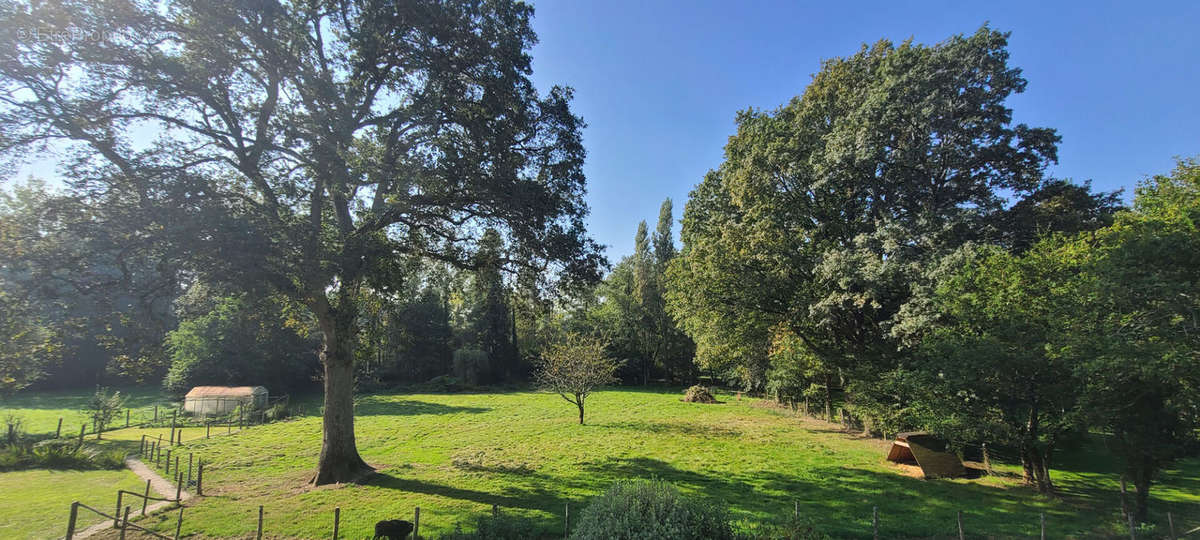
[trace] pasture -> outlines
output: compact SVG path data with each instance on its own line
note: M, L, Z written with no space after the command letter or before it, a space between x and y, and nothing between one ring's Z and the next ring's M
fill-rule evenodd
M311 488L306 484L320 448L320 416L306 416L207 439L187 437L182 449L206 460L205 497L189 500L182 532L212 538L246 537L255 531L258 505L264 506L267 535L309 538L329 536L335 508L340 508L343 538L369 538L375 520L412 516L413 507L421 507L422 536L435 537L490 511L492 506L536 520L542 537L561 537L564 505L577 510L619 478L661 478L676 484L685 494L727 504L742 530L789 515L796 507L821 530L837 537L870 537L872 506L879 509L882 537L945 537L956 533L956 513L962 509L968 534L1028 538L1038 534L1039 513L1045 513L1050 536L1080 538L1116 534L1121 526L1115 462L1097 442L1063 454L1053 473L1061 493L1048 498L1020 485L1015 464L998 464L999 475L977 479L923 480L884 460L887 442L841 431L836 425L797 416L759 400L721 394L719 405L682 403L676 391L615 389L596 393L588 402L587 425L579 426L572 407L556 395L519 391L494 393L365 395L358 398L356 424L360 452L379 472L362 483ZM1152 519L1165 533L1165 512L1173 511L1178 527L1200 525L1200 463L1190 461L1164 474L1153 490ZM109 444L135 444L143 430L112 431ZM173 518L149 519L152 525L173 530Z

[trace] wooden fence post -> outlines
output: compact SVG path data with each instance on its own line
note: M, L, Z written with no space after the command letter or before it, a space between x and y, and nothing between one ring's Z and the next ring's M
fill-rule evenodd
M165 473L169 474L171 471L171 457L172 449L168 448L166 452L166 460Z
M128 528L130 507L126 506L124 509L124 514L122 522L120 527L119 538L121 540L125 539L127 527Z
M1136 540L1136 530L1134 522L1134 518L1132 513L1129 513L1128 518L1129 531L1131 540Z
M262 505L260 504L258 514L258 523L257 527L256 540L262 540L263 528L263 514L264 510Z
M127 412L125 426L127 429L130 425L130 418L131 412L130 414L130 409L127 408Z
M56 433L55 437L56 439L61 437L62 420L61 416L58 420L58 424L56 429Z
M76 522L78 511L79 502L72 502L70 510L68 526L65 538L67 540L72 540L74 535Z
M1126 484L1126 479L1124 474L1122 474L1120 480L1120 488L1121 508L1123 517L1128 518L1129 514L1126 498L1127 493Z
M154 422L156 425L159 420L158 407L157 403L155 406L154 404Z
M1173 520L1173 516L1171 512L1167 513L1169 529L1170 536L1168 537L1172 540L1176 540L1176 534L1174 525Z
M959 540L965 540L964 528L963 525L962 512L960 509L957 513L958 531Z
M190 487L192 481L193 461L193 454L189 452L189 457L187 477L187 483Z
M414 540L418 540L419 538L420 511L420 508L418 505L414 510L414 523L413 536Z
M196 495L203 495L202 490L202 480L203 476L204 464L202 460L198 463L198 469L196 487Z
M873 539L878 540L879 536L878 525L878 510L877 506L873 506L873 516L872 520L873 528Z
M340 507L335 507L335 514L333 534L333 540L337 540L339 532L340 516Z
M151 487L151 480L147 478L146 484L145 491L143 499L143 503L141 512L142 516L145 516L147 511L148 499Z
M1046 540L1046 531L1045 518L1045 514L1043 511L1040 515L1040 540Z
M182 521L184 507L180 505L180 509L177 520L177 525L174 538L177 540L180 536Z
M498 518L499 512L499 508L498 504L493 504L492 509L492 514L494 519Z
M569 538L569 501L564 506L564 539Z
M82 425L81 426L80 434L79 436L78 443L81 447L82 446L86 428L86 424Z
M206 420L205 424L206 426L206 433L205 437L206 439L210 438L211 430L211 422Z
M114 513L114 528L118 528L120 525L120 513L122 505L121 504L123 495L123 491L118 490L116 509Z

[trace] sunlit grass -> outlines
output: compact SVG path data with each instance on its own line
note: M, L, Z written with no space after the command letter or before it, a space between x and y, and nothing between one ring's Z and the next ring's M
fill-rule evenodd
M129 470L105 471L64 471L40 469L0 473L0 538L23 538L38 539L62 537L66 532L71 502L77 501L110 514L115 510L116 492L120 489L142 492L145 484ZM104 518L82 509L77 524L79 530L101 522Z
M526 392L446 395L378 395L359 398L356 422L360 452L380 473L361 485L307 487L321 443L320 419L314 416L248 429L241 433L190 440L175 452L192 452L206 460L205 497L188 503L183 531L208 537L243 537L254 532L259 504L264 506L266 533L282 537L326 538L332 531L334 507L341 507L341 535L346 538L369 538L376 520L410 517L420 505L423 536L440 534L491 510L491 505L535 519L544 537L561 537L564 504L574 513L618 478L663 478L677 485L686 494L729 504L740 527L793 513L795 504L823 530L840 537L870 537L872 507L878 507L883 537L948 537L956 534L956 512L962 509L968 534L1002 537L1035 536L1044 511L1050 537L1093 537L1117 531L1120 523L1115 462L1096 445L1078 456L1062 455L1053 476L1064 491L1059 497L1043 497L1017 484L1017 466L1001 464L997 468L1008 475L974 479L928 481L908 476L884 459L887 442L844 433L832 425L782 413L754 400L722 396L724 403L713 405L682 403L678 393L621 389L597 393L588 403L587 425L577 425L572 407L555 395ZM1174 511L1177 524L1200 524L1197 464L1190 461L1185 469L1167 473L1155 488L1152 518L1165 526L1165 511ZM142 431L114 431L112 438L136 441ZM173 532L174 522L166 517L152 521Z

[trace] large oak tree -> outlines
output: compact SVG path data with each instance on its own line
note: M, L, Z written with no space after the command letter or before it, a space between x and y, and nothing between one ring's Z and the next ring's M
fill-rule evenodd
M322 446L315 484L353 480L370 469L355 449L353 412L353 354L364 287L387 293L391 266L401 257L426 257L470 268L480 237L489 226L503 232L506 242L505 267L534 274L595 278L601 255L584 230L582 121L569 111L570 90L558 87L540 95L531 83L532 7L512 1L204 1L70 0L62 2L0 2L0 154L16 159L39 147L65 148L63 175L78 195L121 195L147 212L146 233L175 247L205 279L264 283L311 309L322 331L325 402Z

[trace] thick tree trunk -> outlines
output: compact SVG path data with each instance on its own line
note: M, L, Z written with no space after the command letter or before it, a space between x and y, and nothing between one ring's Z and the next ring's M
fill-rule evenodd
M577 394L576 397L576 403L578 408L579 416L579 424L582 425L584 424L584 398Z
M320 355L324 368L324 397L323 440L317 471L311 482L316 485L356 481L373 470L359 455L357 451L354 431L354 381L353 348L355 329L354 317L348 314L318 313L318 321L324 334L324 349Z

